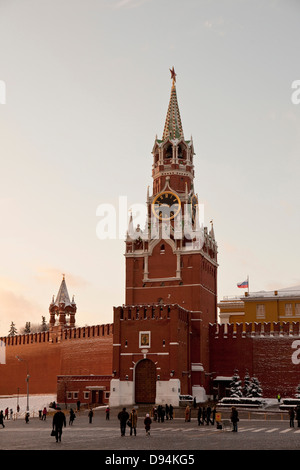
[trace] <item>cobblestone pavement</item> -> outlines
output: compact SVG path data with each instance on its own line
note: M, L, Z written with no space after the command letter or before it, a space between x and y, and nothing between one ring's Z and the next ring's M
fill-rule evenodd
M5 429L0 428L0 450L45 450L50 451L57 450L130 451L178 451L182 452L187 451L190 456L192 451L212 450L300 450L300 428L290 428L287 420L251 420L244 419L240 421L238 433L233 433L229 428L220 430L212 425L198 426L197 419L192 417L191 422L185 422L183 418L177 418L160 423L154 422L151 429L151 436L146 436L143 424L143 417L138 418L137 436L130 436L128 427L125 437L121 437L117 412L112 411L110 421L105 420L104 410L94 412L93 422L89 424L87 412L83 410L78 414L72 426L68 424L63 430L62 441L57 443L50 435L52 427L52 417L48 416L45 422L37 418L31 419L27 425L24 420L4 421Z

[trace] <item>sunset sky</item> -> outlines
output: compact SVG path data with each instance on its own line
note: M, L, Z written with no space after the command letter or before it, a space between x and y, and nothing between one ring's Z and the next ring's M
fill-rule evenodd
M292 102L292 83L300 78L299 46L300 42L300 3L296 0L25 0L0 0L0 79L6 86L6 104L0 104L0 183L0 335L7 335L12 320L20 330L27 321L40 324L42 315L49 319L48 309L52 296L57 294L64 273L70 296L74 295L78 310L75 321L80 326L113 322L113 307L125 303L124 239L100 240L97 236L97 208L102 204L112 204L117 210L120 196L130 205L146 203L147 185L151 187L152 149L155 136L162 136L171 89L170 68L175 67L177 94L185 138L193 137L195 152L195 189L203 206L206 226L213 219L219 253L218 298L243 294L236 284L250 276L250 291L277 289L300 285L299 261L300 205L300 105Z

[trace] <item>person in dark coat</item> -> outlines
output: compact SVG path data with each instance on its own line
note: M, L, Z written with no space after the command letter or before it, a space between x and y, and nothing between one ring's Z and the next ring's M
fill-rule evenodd
M239 420L238 416L238 412L236 408L234 407L232 407L231 417L231 421L233 425L233 430L231 431L236 432L237 432L237 424Z
M157 408L157 414L158 422L161 422L162 408L162 407L160 404Z
M1 424L3 429L5 427L4 423L4 419L3 410L1 410L0 415L0 426Z
M298 405L297 404L296 411L296 418L298 425L299 428L300 426L300 406Z
M74 411L72 407L70 410L69 419L69 425L73 425L73 422L76 416Z
M216 407L215 404L212 410L212 417L211 422L214 426L216 415Z
M89 423L92 423L93 413L92 407L89 411L88 415L89 419Z
M129 420L129 415L125 407L124 407L122 411L118 414L118 418L120 422L121 436L125 436L126 426L128 418Z
M56 442L61 441L62 430L63 426L66 427L66 419L64 414L61 410L60 407L57 407L57 412L54 414L53 419L52 425L53 429L55 432Z
M210 422L211 411L211 407L209 406L207 406L206 413L206 424L209 425L209 424L211 421Z
M161 410L161 422L164 422L165 414L165 409L162 405Z
M206 410L205 406L203 406L202 411L202 418L203 424L205 423L206 419Z
M166 420L170 419L169 418L169 407L167 403L165 407L165 412Z
M294 408L290 408L289 410L290 426L290 427L294 427L294 424L295 412Z
M146 431L146 435L150 436L150 430L152 421L149 415L150 414L146 414L146 416L144 420L145 429Z
M169 409L169 415L171 421L173 418L173 408L172 404L170 404Z
M202 418L202 410L201 406L199 406L198 411L197 417L198 421L198 425L204 424L203 423L203 422L201 418Z

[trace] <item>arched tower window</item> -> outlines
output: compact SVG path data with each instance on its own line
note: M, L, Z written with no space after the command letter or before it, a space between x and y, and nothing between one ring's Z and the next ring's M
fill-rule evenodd
M180 144L178 147L178 159L184 159L184 161L187 157L187 154L186 149L184 145Z
M171 146L171 144L167 146L164 151L164 158L167 159L171 159L173 154L172 144Z

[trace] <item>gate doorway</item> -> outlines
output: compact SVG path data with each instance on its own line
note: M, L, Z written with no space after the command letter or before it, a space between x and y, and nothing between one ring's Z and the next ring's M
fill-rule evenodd
M94 404L103 404L103 391L101 390L92 390L91 403Z
M156 395L156 366L151 360L147 359L143 359L137 364L135 372L135 402L138 404L146 404L155 403Z

